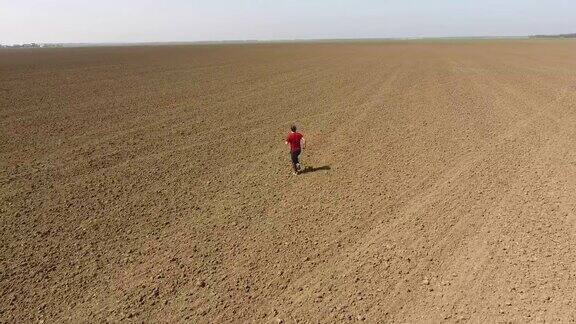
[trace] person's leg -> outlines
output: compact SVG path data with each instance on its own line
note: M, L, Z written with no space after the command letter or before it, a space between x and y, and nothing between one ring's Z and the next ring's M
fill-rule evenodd
M297 151L296 160L296 168L298 172L299 172L301 168L301 164L300 163L299 158L301 154L301 150L299 150Z
M301 150L296 150L298 151L291 151L291 160L293 169L295 173L298 172L299 157L300 151Z

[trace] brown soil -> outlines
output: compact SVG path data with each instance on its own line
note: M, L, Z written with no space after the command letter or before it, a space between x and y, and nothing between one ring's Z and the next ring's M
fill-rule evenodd
M576 310L576 41L528 41L299 44L0 50L0 213L0 322L61 321L107 321L284 322L385 321L395 322L484 321L575 321ZM283 140L292 121L298 124L309 142L302 159L309 172L293 177Z

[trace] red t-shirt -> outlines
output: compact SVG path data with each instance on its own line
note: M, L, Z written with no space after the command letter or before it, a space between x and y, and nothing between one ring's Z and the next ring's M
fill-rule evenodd
M290 150L293 152L301 149L301 140L303 137L303 135L297 132L290 132L286 140L290 145Z

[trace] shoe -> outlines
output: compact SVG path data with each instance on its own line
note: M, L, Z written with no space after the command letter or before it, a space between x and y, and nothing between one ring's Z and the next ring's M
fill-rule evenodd
M296 168L299 172L301 169L301 164L299 163L296 164Z

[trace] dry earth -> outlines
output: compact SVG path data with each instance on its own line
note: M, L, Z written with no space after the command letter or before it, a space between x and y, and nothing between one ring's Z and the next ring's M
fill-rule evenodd
M513 41L281 44L0 50L0 204L0 322L167 321L216 322L325 322L344 321L391 322L576 321L576 42L555 40ZM303 158L309 172L296 176L290 174L288 153L283 140L292 121L299 124L309 143Z

